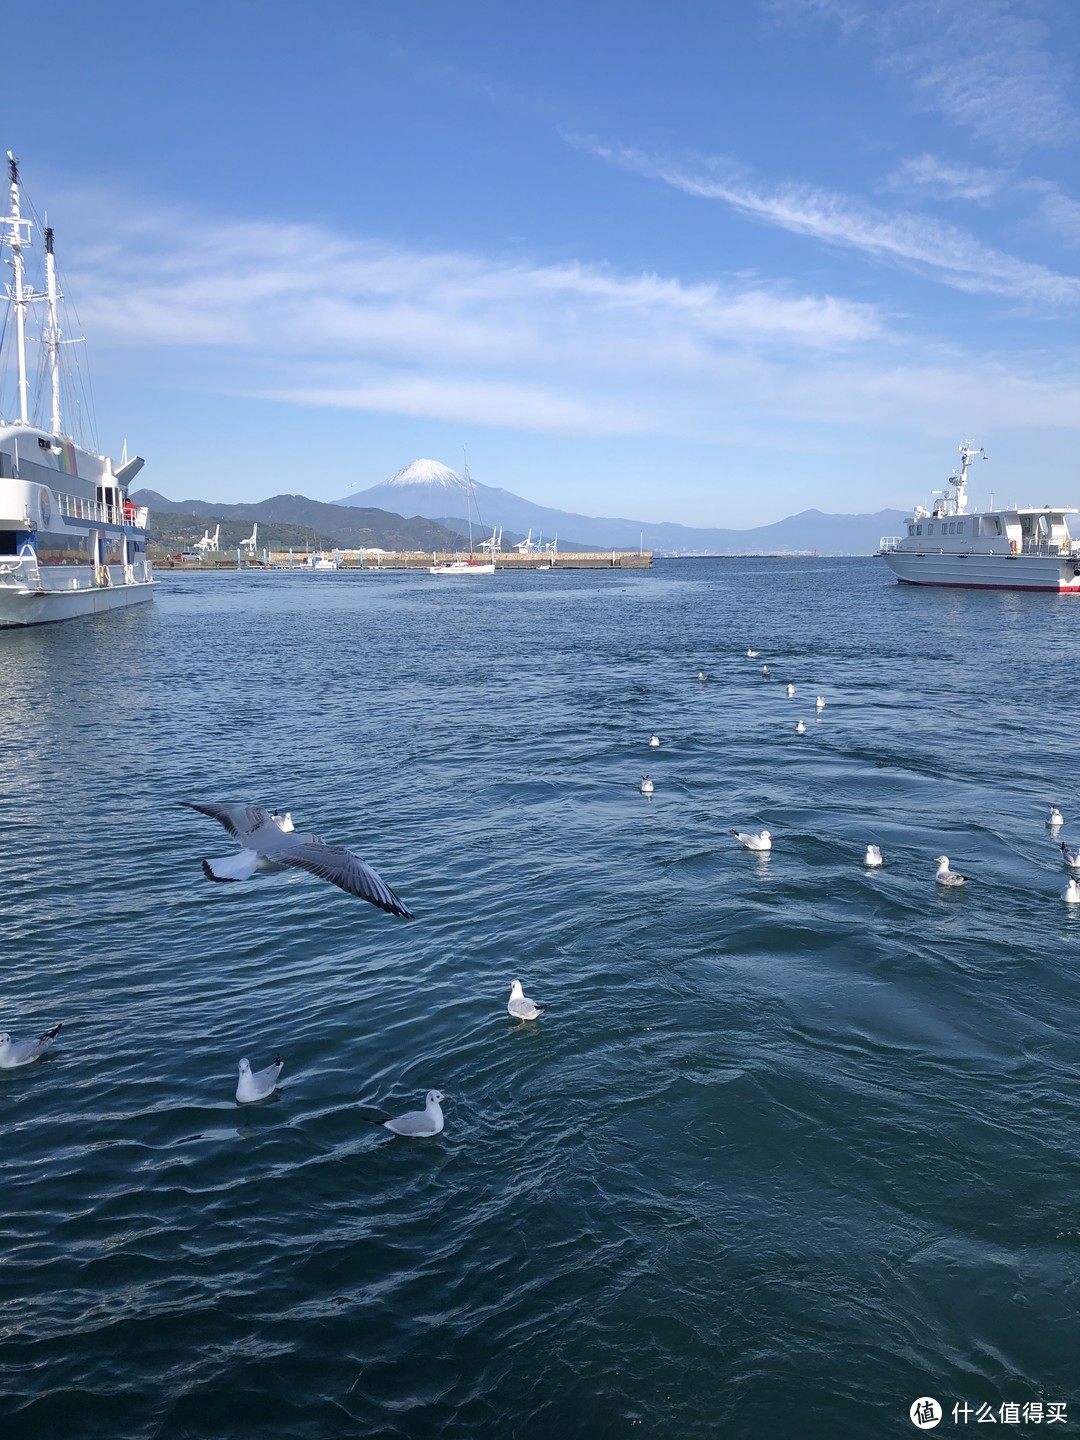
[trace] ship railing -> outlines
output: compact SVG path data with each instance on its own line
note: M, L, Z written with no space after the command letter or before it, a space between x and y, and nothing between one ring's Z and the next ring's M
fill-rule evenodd
M902 542L903 537L897 536L884 536L879 539L879 554L886 554L899 548Z
M1056 541L1037 541L1028 539L1023 542L1021 552L1026 555L1038 555L1051 557L1068 556L1076 552L1075 542L1062 544Z
M130 504L117 506L109 505L83 497L60 493L56 497L60 514L69 519L117 525L126 525L146 529L149 511L147 506L136 507Z

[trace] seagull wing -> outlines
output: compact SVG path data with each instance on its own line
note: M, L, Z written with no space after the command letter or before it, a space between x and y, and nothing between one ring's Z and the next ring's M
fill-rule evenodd
M233 838L245 840L261 827L271 822L271 816L264 807L243 802L208 802L204 803L181 801L182 805L217 820Z
M363 859L344 847L332 846L313 840L275 850L273 857L277 863L305 870L392 914L407 918L414 918L413 913L405 906L397 895Z

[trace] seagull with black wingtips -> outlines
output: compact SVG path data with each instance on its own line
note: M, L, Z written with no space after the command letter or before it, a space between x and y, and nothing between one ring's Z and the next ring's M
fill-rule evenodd
M287 867L302 869L391 914L407 918L415 918L393 889L358 855L344 847L328 845L319 836L283 829L281 816L272 814L261 806L239 802L195 802L181 801L183 805L218 821L242 846L234 856L201 861L206 879L221 883L238 882L251 877L257 869Z

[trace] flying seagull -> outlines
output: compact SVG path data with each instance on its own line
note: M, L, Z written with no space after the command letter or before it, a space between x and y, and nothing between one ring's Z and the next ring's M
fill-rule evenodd
M239 853L227 858L201 861L203 872L208 880L226 883L250 878L257 868L284 866L302 869L394 915L413 919L413 914L394 892L362 858L344 847L329 845L313 834L301 834L282 826L282 817L273 815L261 806L237 802L215 802L201 803L182 801L183 805L218 821L242 845Z
M437 1090L430 1090L426 1097L426 1108L422 1111L414 1111L392 1118L379 1118L365 1117L375 1124L380 1125L395 1134L410 1137L427 1137L437 1135L444 1129L444 1119L441 1107L450 1097Z
M514 980L510 986L511 992L507 1007L509 1015L513 1018L524 1021L537 1019L546 1007L535 1003L532 999L524 995L520 980Z
M240 1103L250 1103L264 1099L272 1093L285 1063L278 1054L271 1065L260 1071L253 1073L246 1058L240 1060L236 1099Z
M32 1063L45 1053L62 1028L62 1022L33 1039L13 1041L9 1033L0 1031L0 1069L13 1069Z

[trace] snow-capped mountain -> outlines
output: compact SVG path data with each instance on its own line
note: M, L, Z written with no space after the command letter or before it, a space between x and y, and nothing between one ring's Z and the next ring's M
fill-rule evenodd
M638 549L639 544L658 552L735 553L783 550L816 550L824 554L873 553L882 535L898 533L904 512L889 510L870 515L829 515L813 509L766 526L742 530L691 527L667 522L659 523L623 518L602 518L561 511L533 503L502 488L489 487L474 481L473 527L504 526L507 531L553 539L557 534L561 544L598 548ZM422 460L403 469L388 482L345 497L336 503L348 506L370 506L463 528L468 515L468 493L460 476L437 462ZM453 484L443 480L417 481L418 466L453 478Z
M465 482L462 476L452 469L438 461L422 458L416 460L390 477L384 484L389 487L404 487L415 486L430 487L432 491L465 490Z

